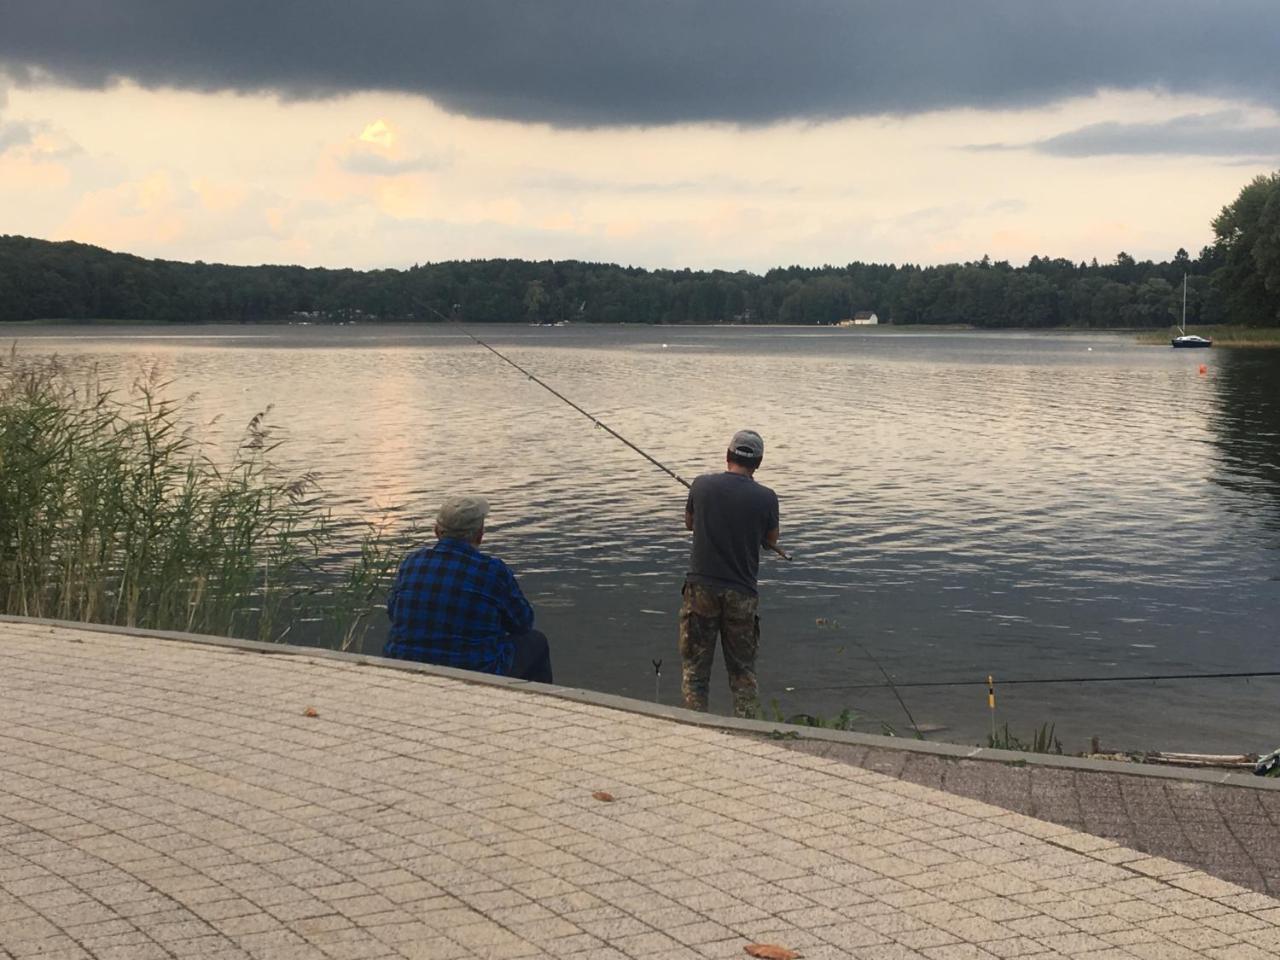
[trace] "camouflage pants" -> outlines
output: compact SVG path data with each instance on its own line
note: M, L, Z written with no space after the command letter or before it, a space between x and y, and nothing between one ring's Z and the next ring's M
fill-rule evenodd
M682 659L682 690L686 708L706 712L711 669L718 635L722 645L736 717L755 717L758 709L755 664L759 641L758 597L731 589L717 588L686 582L680 614L679 647Z

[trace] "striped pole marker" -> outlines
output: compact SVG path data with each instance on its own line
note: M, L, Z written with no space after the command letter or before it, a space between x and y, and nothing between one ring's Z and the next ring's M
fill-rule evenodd
M988 692L987 700L990 713L991 725L991 737L993 744L996 739L996 721L995 716L996 702L993 676L989 674L987 678Z

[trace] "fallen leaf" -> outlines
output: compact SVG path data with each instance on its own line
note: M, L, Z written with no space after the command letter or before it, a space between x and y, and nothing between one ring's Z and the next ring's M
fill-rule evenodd
M604 802L613 802L615 799L613 795L605 791L597 791L592 794L594 799Z
M798 960L801 954L781 946L769 944L750 944L743 948L748 955L765 960Z
M304 717L314 718L319 716L318 712L316 711L314 707L308 706L303 712Z

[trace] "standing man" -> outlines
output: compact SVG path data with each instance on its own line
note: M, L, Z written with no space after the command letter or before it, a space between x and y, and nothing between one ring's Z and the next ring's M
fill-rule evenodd
M734 435L727 451L725 473L700 475L691 485L685 508L685 528L694 531L690 567L682 592L679 645L682 659L682 689L686 708L705 712L717 634L722 645L736 717L754 717L758 710L755 665L759 639L757 576L761 544L774 549L779 535L779 508L776 493L753 479L763 459L764 443L757 431L741 430Z
M553 682L547 637L533 628L534 614L509 567L500 559L479 552L489 505L483 497L464 495L448 497L439 509L434 528L437 544L412 551L401 563L387 605L391 625L383 656L489 673L545 683Z

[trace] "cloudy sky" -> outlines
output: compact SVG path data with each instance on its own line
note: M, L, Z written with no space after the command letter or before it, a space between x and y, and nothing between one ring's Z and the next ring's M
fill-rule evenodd
M371 267L460 258L575 258L654 266L764 270L773 265L864 261L934 263L991 257L1022 263L1033 254L1108 261L1119 251L1157 259L1210 242L1209 220L1254 176L1280 167L1280 32L1274 0L454 0L0 0L0 233L85 241L150 257L229 262Z

